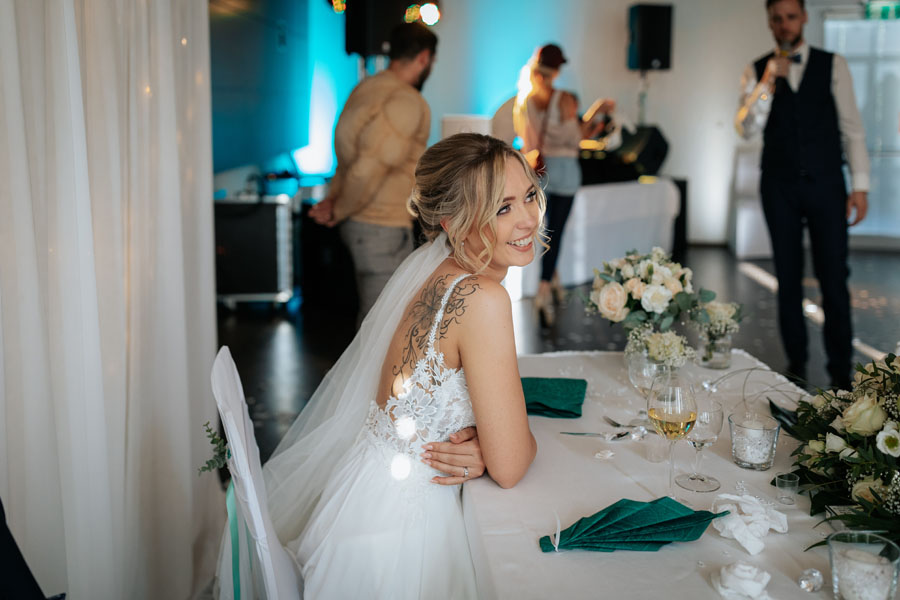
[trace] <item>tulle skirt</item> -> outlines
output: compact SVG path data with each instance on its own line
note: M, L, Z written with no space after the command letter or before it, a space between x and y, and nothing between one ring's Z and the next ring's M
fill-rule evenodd
M459 486L439 486L429 481L437 473L417 460L405 460L375 441L363 436L350 450L333 473L309 522L299 538L287 545L300 566L304 581L304 600L337 599L473 599L477 597L473 567L463 520Z

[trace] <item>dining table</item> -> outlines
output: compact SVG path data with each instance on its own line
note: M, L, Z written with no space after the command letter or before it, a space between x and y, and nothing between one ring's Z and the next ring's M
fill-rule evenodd
M606 439L616 431L603 417L626 424L646 409L646 401L630 383L622 352L557 352L519 356L520 376L586 379L588 383L581 418L528 417L537 445L537 454L525 477L511 489L502 489L487 476L465 483L461 495L480 599L576 598L719 598L710 581L723 567L739 561L758 567L772 575L766 590L771 598L806 598L812 596L798 586L798 578L807 569L819 569L826 583L816 597L830 597L830 570L826 546L807 549L834 531L829 523L822 523L822 515L810 516L809 497L798 493L794 505L779 504L772 481L777 473L790 471L798 441L780 431L773 467L763 471L741 468L732 461L728 416L733 413L755 412L769 414L769 401L791 410L806 393L747 352L733 349L730 368L718 371L690 364L681 369L691 382L697 397L705 396L722 403L726 420L715 444L705 449L700 471L721 481L721 489L703 494L678 488L674 498L694 510L709 510L718 494L750 495L787 516L787 533L768 532L761 552L752 556L734 539L727 539L710 525L697 541L669 543L656 551L599 552L583 550L542 551L538 541L622 499L649 501L668 495L666 441L654 434ZM689 472L695 450L684 439L675 445L676 472ZM565 435L563 431L602 434L596 437Z

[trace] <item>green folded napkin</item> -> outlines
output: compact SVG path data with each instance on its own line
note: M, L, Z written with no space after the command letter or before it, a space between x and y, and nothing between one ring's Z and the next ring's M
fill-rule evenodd
M521 377L528 414L559 418L577 418L581 416L583 403L588 381L581 379L557 378Z
M607 552L620 550L656 551L662 546L675 541L693 541L701 536L711 520L726 515L728 511L715 514L708 511L695 511L668 497L664 497L650 502L642 502L623 499L589 517L582 518L559 534L558 549L580 549ZM556 549L551 536L544 536L538 541L543 552L550 552Z

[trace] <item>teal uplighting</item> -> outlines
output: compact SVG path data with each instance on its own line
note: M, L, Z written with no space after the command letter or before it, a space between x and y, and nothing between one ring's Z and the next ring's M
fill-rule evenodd
M292 154L299 170L302 175L332 175L336 166L336 160L333 149L333 133L337 118L347 98L357 82L357 62L355 57L347 55L344 48L345 36L345 14L337 14L325 2L309 2L309 24L308 53L311 77L308 85L309 95L308 145L293 150Z

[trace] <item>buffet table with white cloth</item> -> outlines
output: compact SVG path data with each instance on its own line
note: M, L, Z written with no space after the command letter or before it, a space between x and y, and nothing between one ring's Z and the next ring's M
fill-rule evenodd
M680 204L677 186L671 180L659 178L645 184L637 181L582 186L576 194L571 212L566 224L557 267L563 286L579 285L593 279L593 268L622 255L623 251L638 246L647 252L653 245L671 250L674 219L678 216ZM528 266L507 276L506 286L514 300L535 295L540 277L540 258Z
M743 410L743 397L754 411L768 413L767 397L786 408L794 408L799 391L776 372L759 370L735 373L742 369L766 366L745 352L734 351L730 377L718 383L715 397L724 406L725 422L716 444L706 449L700 471L718 478L722 489L707 494L678 489L676 499L696 510L708 510L716 495L742 492L757 497L787 515L788 533L768 532L763 552L751 557L735 539L725 539L710 525L698 541L668 544L656 552L615 551L611 553L576 550L543 553L537 544L540 537L556 533L558 515L562 529L624 498L646 502L664 496L667 490L667 462L650 462L647 457L652 445L665 443L653 434L637 442L628 437L618 441L561 435L561 431L612 432L602 416L627 423L645 403L629 383L621 352L567 352L519 356L521 376L583 378L589 382L581 419L560 419L532 416L530 422L539 450L529 472L517 486L506 491L485 477L463 485L463 506L481 600L536 598L718 598L710 583L710 575L726 565L743 560L772 574L766 590L772 598L809 598L795 583L803 570L818 568L831 586L826 547L803 551L833 531L827 523L814 528L820 519L809 515L809 498L799 494L793 507L775 502L775 488L769 484L777 472L789 471L796 441L781 432L773 468L762 472L743 469L732 463L728 415ZM688 471L694 450L683 440L676 444L676 471ZM714 380L725 373L692 366L684 368L697 383ZM614 456L605 460L594 456L599 450L613 450Z

